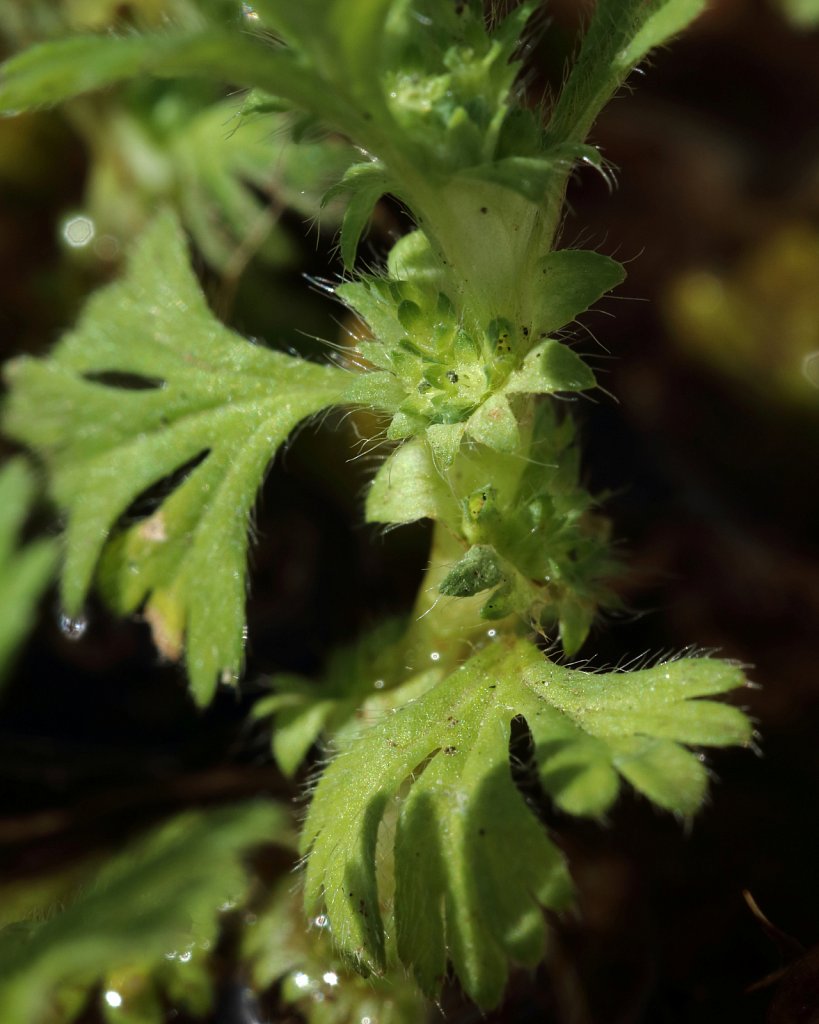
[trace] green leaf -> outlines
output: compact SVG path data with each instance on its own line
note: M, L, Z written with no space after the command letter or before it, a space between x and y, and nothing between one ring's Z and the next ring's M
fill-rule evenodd
M0 112L11 114L56 103L139 76L176 77L199 75L280 96L301 110L329 120L342 128L359 124L359 117L313 72L304 66L296 54L244 31L171 31L123 36L107 35L86 35L39 44L7 61L0 68Z
M551 145L583 141L599 113L636 64L652 49L667 42L705 9L705 0L598 0L593 18L583 40L580 52L559 97L548 126L547 136Z
M333 737L336 742L348 733L360 731L362 724L376 721L396 706L414 699L441 679L442 671L437 667L414 674L407 678L403 645L404 625L403 620L389 620L332 654L320 681L289 675L274 676L270 683L275 692L257 702L252 712L255 718L275 717L272 745L277 762L284 773L291 777L302 763L310 748L324 735Z
M208 262L223 271L229 271L242 247L257 247L258 257L273 265L292 262L297 250L291 235L278 220L282 206L306 217L315 217L328 186L337 180L352 160L352 149L335 137L294 142L291 115L251 114L233 98L207 105L194 113L181 105L174 123L165 127L166 134L156 155L160 160L167 153L173 173L166 199L177 204L184 222ZM143 129L149 132L171 105L178 84L170 82L150 110L151 119ZM121 202L121 192L115 192L99 219L117 222L116 204ZM322 227L333 228L341 212L333 203L322 211ZM106 151L109 160L122 164L125 157L119 135ZM96 172L99 177L100 137L91 140L96 152ZM107 124L93 124L99 133L104 132ZM100 207L95 203L91 212L97 219ZM117 107L116 117L121 120L127 115ZM151 195L151 211L156 207L155 197ZM134 188L140 183L136 169ZM137 165L141 151L133 157Z
M347 270L353 268L358 245L372 215L376 202L390 189L391 180L383 165L377 161L356 164L347 171L341 181L327 192L324 198L324 204L338 195L347 194L349 198L342 221L340 243L342 259Z
M441 471L449 469L459 451L466 428L466 423L454 423L452 424L433 424L426 428L425 436L432 453L435 466Z
M511 409L508 398L502 394L494 394L482 403L467 421L467 432L476 440L495 450L506 453L513 452L520 444L520 435L517 419Z
M576 653L582 646L587 638L594 620L596 610L596 602L588 600L584 601L578 600L574 595L570 594L563 597L558 603L558 609L559 631L561 644L565 653L570 656Z
M534 338L549 335L572 321L625 279L625 271L620 264L599 253L583 250L558 250L550 253L539 262L533 279L535 291L532 309Z
M35 493L35 484L30 470L22 459L13 459L0 470L0 610L0 684L2 682L13 652L31 626L37 603L52 574L58 553L55 544L48 540L39 540L21 547L18 541L18 535Z
M106 597L119 612L131 612L143 603L160 651L171 658L179 656L184 637L188 670L194 695L201 704L211 699L217 679L234 680L242 664L249 514L266 467L293 428L304 418L342 398L349 376L334 368L318 366L250 343L216 322L189 267L183 237L174 219L161 216L135 247L125 278L92 297L76 331L64 338L47 361L20 358L6 368L12 394L4 417L7 432L40 452L49 467L51 494L68 516L61 592L67 614L79 614L103 549L119 519L143 492L169 475L200 460L152 514L113 536L103 558L100 583Z
M193 72L213 70L219 59L219 49L230 45L230 39L222 34L188 33L160 33L125 36L103 35L86 35L39 44L7 61L0 69L0 109L8 113L55 104L77 95L103 88L142 74L183 74L186 64Z
M473 595L496 585L505 577L499 564L497 553L490 545L475 545L469 549L462 559L451 569L439 586L440 593L446 596L464 597Z
M587 390L596 386L595 376L586 363L569 347L554 340L547 340L533 349L526 357L520 369L512 374L504 387L505 394L526 393L550 394L557 392L569 392Z
M434 253L424 232L415 229L400 238L391 249L388 257L387 268L390 279L397 280L413 280L434 286L439 291L443 276L443 268Z
M541 204L556 180L560 180L576 161L598 155L597 151L580 144L566 144L547 149L537 156L510 156L497 159L492 162L465 169L462 174L465 179L475 178L503 186L536 204Z
M618 57L618 64L626 73L653 49L667 42L682 31L705 9L706 0L655 0L654 4L646 4L652 11L645 19L639 30L626 48Z
M742 671L725 663L703 659L685 659L632 673L591 674L551 664L531 642L502 639L490 644L436 686L345 745L319 782L304 828L300 847L307 856L305 903L308 914L324 908L343 953L363 971L382 971L387 957L379 873L388 874L391 859L395 880L394 913L398 955L430 996L438 991L449 957L467 993L484 1009L498 1003L504 990L508 958L531 967L543 955L544 923L540 907L563 907L571 889L562 858L516 788L510 770L509 747L512 719L523 717L532 735L542 785L559 807L575 814L600 815L615 801L621 776L664 808L689 816L702 804L708 781L704 766L684 745L748 743L751 726L740 710L702 699L744 685ZM387 810L396 820L394 839L380 827Z
M216 943L219 908L244 899L247 888L247 873L242 860L247 851L258 844L279 841L289 825L282 809L261 801L223 809L184 813L128 844L125 850L91 873L83 888L64 898L58 908L41 908L39 917L0 929L0 1017L5 1021L39 1021L52 1000L65 985L80 984L87 993L115 971L128 968L164 972L170 959L183 958L182 969L196 970L197 963L205 958L203 950Z
M450 520L458 514L457 504L445 480L435 466L430 447L419 437L399 447L382 465L372 483L367 496L366 515L367 522L408 523L424 518Z

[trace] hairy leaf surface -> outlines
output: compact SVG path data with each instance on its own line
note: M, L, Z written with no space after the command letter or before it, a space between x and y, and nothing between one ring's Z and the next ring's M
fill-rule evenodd
M543 955L544 927L541 907L563 907L570 896L569 878L561 856L515 786L508 761L512 719L524 718L532 736L541 785L559 807L574 814L601 815L617 797L621 776L657 804L680 815L694 814L706 796L707 772L700 759L683 744L719 746L749 742L750 723L738 709L701 699L744 684L741 670L713 659L684 659L632 673L591 674L551 664L529 641L497 640L417 700L400 707L342 749L319 783L303 830L302 849L307 856L305 901L310 914L324 907L343 951L363 970L381 971L388 958L384 919L394 915L398 955L429 995L437 992L449 957L468 994L485 1008L498 1003L505 984L508 959L531 966ZM394 908L388 893L376 861L394 857ZM393 837L381 827L389 805L399 796Z
M68 614L80 612L103 548L118 520L146 490L182 468L185 478L151 514L115 536L103 558L101 582L104 593L118 611L131 612L147 599L146 614L161 652L172 659L180 655L184 637L188 670L196 700L207 703L219 678L234 680L242 663L248 519L261 479L276 451L299 421L342 398L348 375L252 344L216 322L189 267L182 234L171 216L160 217L134 250L125 278L94 295L75 332L66 336L47 361L21 358L6 368L13 393L4 418L7 432L40 452L49 467L52 494L67 516L62 596Z
M706 0L598 0L594 15L550 121L548 134L552 145L583 141L600 111L639 61L651 50L661 45L678 33L704 9Z

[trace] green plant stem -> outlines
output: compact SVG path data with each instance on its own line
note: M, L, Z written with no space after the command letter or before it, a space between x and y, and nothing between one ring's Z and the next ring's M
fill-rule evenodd
M469 597L450 598L439 594L439 584L463 555L467 545L453 534L444 523L435 523L427 569L421 583L411 617L411 621L403 641L403 664L407 677L436 665L446 671L451 671L474 654L476 646L484 642L489 632L512 634L519 634L524 630L525 622L513 615L493 623L481 618L480 610L486 599L486 594L482 593Z
M464 551L464 544L443 523L435 523L427 568L419 588L408 629L403 642L405 667L410 675L437 664L448 669L462 661L477 638L487 627L479 618L480 601L475 598L453 599L442 597L438 591L439 584Z

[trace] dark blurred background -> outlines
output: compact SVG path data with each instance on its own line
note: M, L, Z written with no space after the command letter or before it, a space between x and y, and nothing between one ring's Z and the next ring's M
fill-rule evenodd
M535 976L516 975L506 1004L488 1020L594 1024L819 1021L819 679L815 668L819 620L819 32L790 18L785 0L712 0L709 11L683 39L659 54L605 112L592 136L616 170L616 189L586 170L572 184L562 244L596 248L627 263L629 279L598 311L585 316L577 335L608 393L575 402L591 489L610 492L606 506L627 567L617 585L627 611L601 624L582 653L600 666L695 645L742 661L760 688L741 695L759 726L758 750L714 753L712 799L691 830L626 796L604 826L554 819L579 884L579 911L556 925L551 957ZM421 526L384 533L361 525L364 485L374 465L358 453L357 424L339 419L302 430L278 460L259 501L250 604L248 666L239 694L224 692L206 713L193 710L179 668L158 662L143 623L116 621L94 604L83 637L73 641L60 632L55 594L49 594L0 707L0 864L6 877L24 876L121 840L126 831L183 807L259 793L289 794L271 763L265 732L246 726L246 711L272 671L317 672L329 650L387 614L408 610L425 561L428 530ZM88 291L116 272L116 251L79 252L64 243L64 226L84 207L88 151L65 116L47 113L0 123L0 342L3 356L46 350L73 319ZM251 262L224 306L233 327L271 343L316 352L311 336L337 340L343 311L315 293L302 274L337 275L331 236L311 232L271 287L265 267ZM559 80L578 17L574 3L552 3L551 22L531 57L533 92ZM399 209L380 208L365 257L377 261L405 225ZM775 926L805 948L775 940L742 898L745 889ZM224 299L224 280L201 262L205 284L215 304ZM451 1020L479 1018L452 996ZM57 531L45 509L30 530Z

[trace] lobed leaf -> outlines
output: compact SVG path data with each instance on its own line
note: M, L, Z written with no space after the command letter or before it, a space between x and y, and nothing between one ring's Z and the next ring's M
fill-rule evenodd
M82 887L62 898L60 907L40 907L38 916L0 929L0 1016L5 1022L44 1020L46 1008L62 1001L66 990L76 986L80 1011L90 991L129 968L139 972L155 972L162 981L179 984L171 963L182 958L180 973L198 973L206 991L205 1010L211 997L209 976L201 963L217 937L219 908L244 900L248 882L243 858L253 846L280 840L289 826L286 815L274 804L255 802L229 808L184 813L130 842L122 852L95 870L90 869ZM130 1009L126 992L122 1011ZM58 1018L71 1021L73 1014ZM148 1020L161 1019L158 1013Z
M80 612L104 548L100 577L102 591L118 612L131 612L143 604L161 653L178 658L184 641L188 671L195 699L203 704L211 698L217 679L234 680L242 663L249 517L261 479L276 451L300 420L343 398L348 376L338 369L316 365L247 342L215 320L188 265L183 235L171 215L162 215L144 235L132 255L125 278L98 292L90 301L77 329L59 344L48 361L20 358L5 369L12 391L5 415L5 430L40 453L49 467L51 492L67 518L61 594L68 615ZM181 469L186 476L150 515L111 536L119 520L145 491Z
M249 112L245 103L231 99L202 105L194 111L181 106L173 123L163 125L164 132L158 141L156 158L168 160L171 173L166 197L178 206L185 227L190 230L197 248L212 266L228 273L242 247L256 247L256 255L271 265L291 264L298 251L291 234L278 219L283 206L305 217L315 217L324 191L346 170L352 158L352 150L337 138L295 140L291 116ZM152 106L134 128L148 129L151 139L157 139L157 123L166 113L177 83L169 83ZM91 213L102 222L117 217L118 192L101 212L96 204ZM329 229L336 225L340 212L335 203L323 211L322 224ZM121 146L107 156L121 166L124 158ZM156 197L149 192L150 204L151 216L156 206ZM128 238L128 224L114 233ZM96 171L99 176L100 147L97 141ZM94 125L98 133L108 126ZM116 117L122 118L125 114L118 108Z
M272 749L277 762L285 775L292 776L301 765L311 747L324 735L331 735L337 740L353 727L372 720L397 704L412 699L438 681L442 673L437 667L406 677L404 649L400 642L405 632L402 620L388 620L351 643L333 652L319 681L290 674L278 674L270 680L272 693L260 699L253 708L253 717L259 719L274 716L275 726L272 736Z
M325 910L342 951L363 971L383 971L388 955L384 921L393 913L398 956L430 996L439 989L449 957L467 993L485 1009L501 1000L509 960L533 966L542 955L544 935L543 907L562 908L571 894L564 861L514 785L508 756L512 719L522 718L530 729L542 787L560 808L572 813L599 816L617 797L620 776L661 806L683 816L695 813L706 795L707 773L699 758L683 745L720 745L749 742L751 726L740 710L702 699L745 684L740 669L709 659L684 659L637 672L596 675L551 664L530 641L503 639L493 642L419 698L401 706L357 738L347 741L320 781L305 823L300 847L307 858L304 899L309 913ZM394 871L394 907L383 879ZM395 833L383 823L388 811Z

